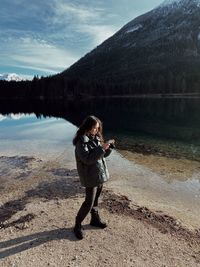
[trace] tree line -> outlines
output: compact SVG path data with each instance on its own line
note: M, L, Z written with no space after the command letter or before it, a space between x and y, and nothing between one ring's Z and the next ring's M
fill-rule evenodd
M35 77L32 81L22 81L18 82L14 81L0 81L0 98L13 99L67 99L71 97L102 96L145 94L174 94L200 93L200 76L191 71L190 73L175 73L170 70L166 72L155 73L148 71L141 72L135 76L131 73L124 73L122 76L117 73L110 73L99 78L91 77L77 77L74 75L70 77L62 74L48 77L39 78Z

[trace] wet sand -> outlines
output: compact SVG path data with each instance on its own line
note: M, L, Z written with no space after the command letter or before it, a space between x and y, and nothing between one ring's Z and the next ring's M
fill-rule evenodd
M200 215L199 211L200 199L200 176L199 172L200 162L183 159L175 159L167 157L154 155L144 155L123 150L119 150L120 153L113 156L113 161L111 164L112 181L108 186L119 193L122 193L126 195L135 203L140 206L144 206L155 211L162 211L178 220L178 221L189 229L196 229L200 228Z

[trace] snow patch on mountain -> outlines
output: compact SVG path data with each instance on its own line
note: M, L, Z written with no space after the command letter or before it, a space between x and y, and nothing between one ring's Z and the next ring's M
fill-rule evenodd
M165 0L165 1L161 3L160 7L171 5L175 4L179 4L183 1L181 0Z
M138 25L136 25L130 28L126 31L126 33L130 33L138 30L143 27L142 26L141 24Z
M166 0L160 4L159 7L172 6L172 7L177 6L177 7L183 5L185 2L185 0ZM195 3L199 8L200 6L200 0L188 0L188 4L189 2L191 3Z
M15 73L8 73L6 74L0 74L0 80L11 81L21 81L24 79Z

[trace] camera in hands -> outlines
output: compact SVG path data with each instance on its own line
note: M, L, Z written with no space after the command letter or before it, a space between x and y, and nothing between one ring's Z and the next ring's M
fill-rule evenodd
M109 143L109 148L114 149L115 147L115 146L113 143Z
M115 141L113 138L112 140L110 140L108 141L109 147L109 148L114 149L115 147L115 143L114 145Z

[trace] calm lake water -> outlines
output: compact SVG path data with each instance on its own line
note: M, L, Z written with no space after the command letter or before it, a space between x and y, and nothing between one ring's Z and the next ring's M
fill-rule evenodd
M38 121L42 124L45 117L61 118L74 125L80 125L81 121L89 114L94 114L102 120L104 125L104 131L106 138L115 137L120 147L124 146L129 147L141 143L146 144L151 148L159 150L159 147L173 155L179 157L183 156L190 159L196 159L200 161L200 98L131 98L125 97L123 98L109 98L93 99L70 101L62 101L58 102L48 101L27 102L19 101L0 101L0 113L4 115L13 113L17 114L21 113L34 114L39 118L44 118ZM23 119L19 121L23 124ZM62 122L57 120L58 124ZM60 130L59 135L62 134Z
M77 127L71 123L63 119L50 117L45 118L41 115L38 119L35 114L26 115L22 113L16 114L10 114L6 116L0 114L0 141L0 148L1 154L6 155L28 155L37 156L49 159L50 158L55 158L61 154L67 147L71 147L73 135L75 134Z
M2 156L24 155L28 155L55 160L63 154L64 160L74 162L74 156L72 143L72 139L76 131L77 127L85 116L93 114L101 118L104 124L105 134L106 138L114 137L120 145L126 144L130 147L136 144L141 143L153 147L163 148L162 149L190 159L200 160L200 99L133 99L125 98L119 99L115 99L97 99L72 102L64 102L56 103L52 102L28 103L0 103L0 150ZM169 211L178 215L189 216L188 221L193 215L193 220L200 224L199 206L200 202L200 173L198 172L184 181L173 179L169 182L162 177L146 168L138 165L125 159L115 150L113 154L108 161L110 172L113 178L109 186L122 192L129 195L129 197L141 205L148 205L158 209Z

